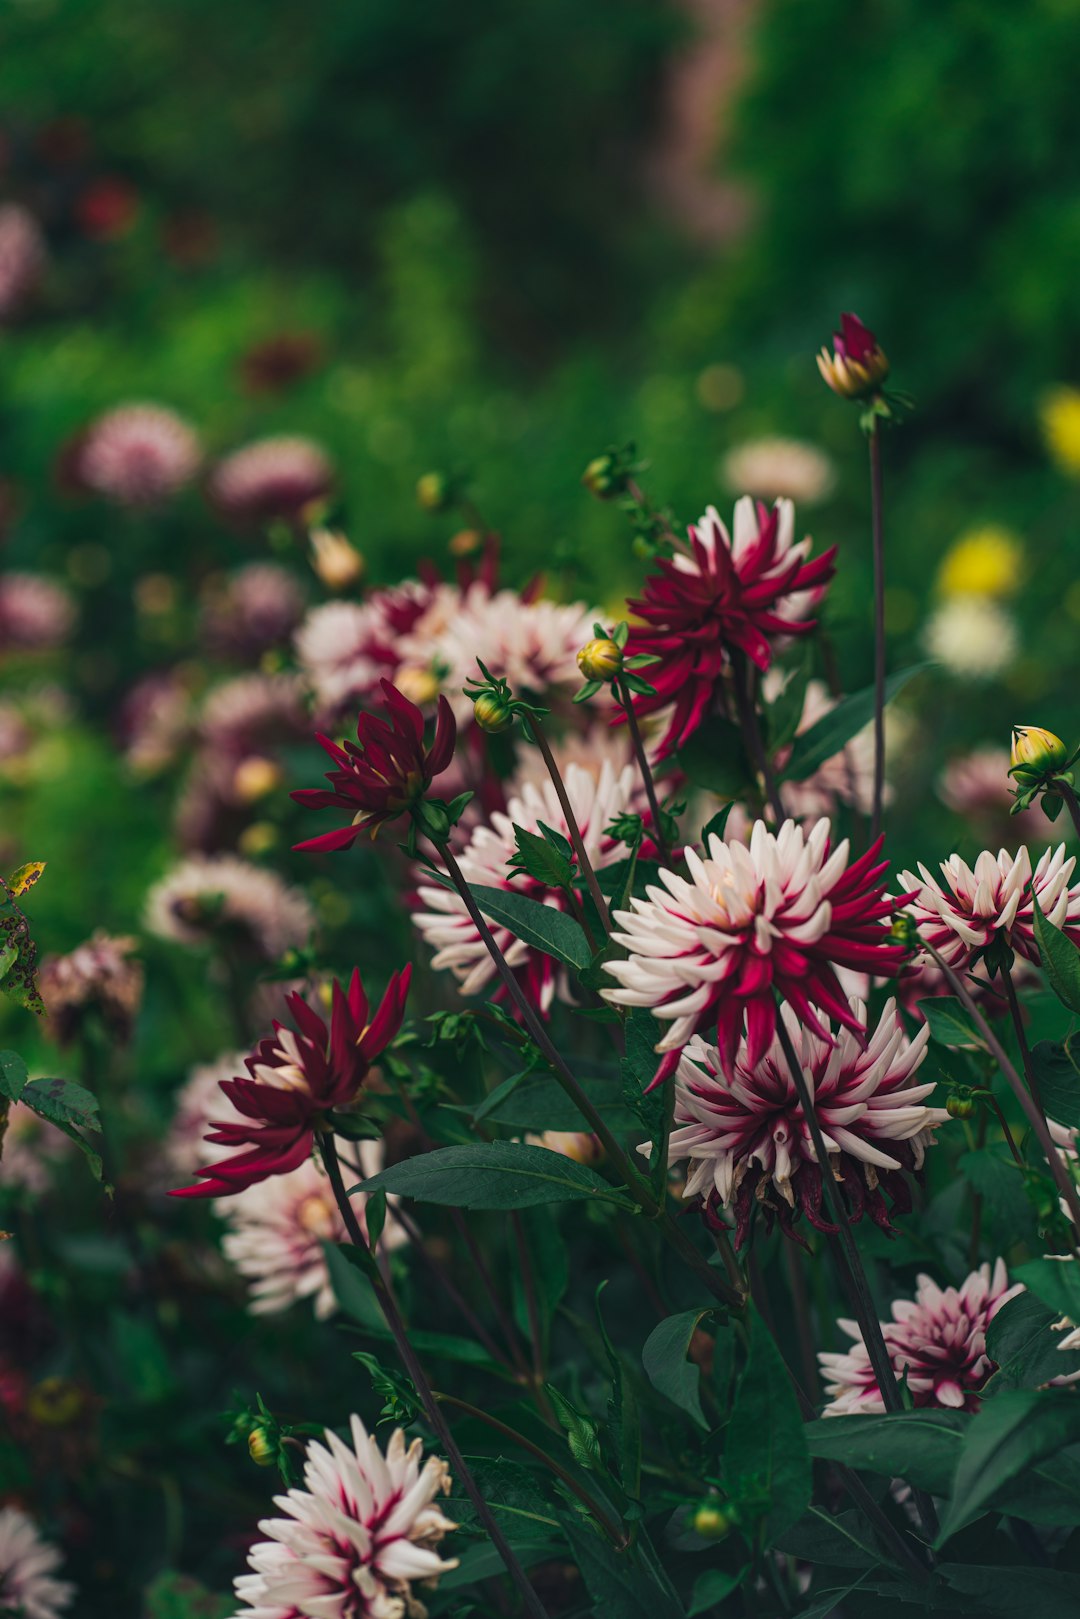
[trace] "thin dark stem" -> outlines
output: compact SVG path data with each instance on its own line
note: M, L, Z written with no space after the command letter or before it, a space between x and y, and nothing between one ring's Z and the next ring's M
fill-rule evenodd
M636 714L633 707L631 694L621 678L614 683L614 689L625 714L634 752L643 781L652 820L654 836L664 864L671 865L671 855L664 833L654 778L649 764Z
M479 1408L454 1396L438 1391L434 1396L440 1403L450 1405L484 1424L525 1451L551 1470L581 1502L604 1531L609 1540L621 1550L626 1544L626 1538L617 1525L613 1524L599 1504L568 1470L564 1469L556 1460L516 1430Z
M371 1283L404 1367L415 1387L426 1415L468 1497L520 1594L526 1610L535 1619L548 1619L547 1613L532 1587L524 1570L502 1532L463 1457L409 1338L395 1301L377 1266L373 1261L369 1268ZM334 1136L328 1132L320 1138L323 1158L336 1200L352 1244L372 1258L371 1251L344 1186Z
M527 1030L552 1069L560 1084L604 1147L608 1160L642 1210L656 1221L664 1237L721 1303L742 1310L745 1300L708 1263L667 1213L664 1202L657 1199L626 1153L598 1109L576 1079L552 1041L497 944L448 845L435 844L437 850Z
M500 1350L476 1313L447 1274L445 1266L438 1264L427 1251L424 1241L424 1234L407 1213L398 1206L387 1209L388 1218L397 1222L410 1238L413 1251L417 1253L438 1287L440 1287L492 1360L512 1374L515 1369ZM525 1369L520 1363L516 1369L519 1372Z
M744 742L752 764L762 781L765 797L775 822L778 827L787 819L786 813L761 734L755 702L752 677L745 654L737 650L733 655L733 672L736 706Z
M1080 1199L1071 1177L1065 1167L1050 1135L1046 1120L983 1014L961 979L936 948L924 939L921 944L942 971L953 992L965 1007L1010 1086L1044 1154L1052 1176L1066 1204L1076 1237L1080 1243Z
M1001 967L1001 974L1005 987L1006 997L1022 1063L1024 1075L1033 1098L1040 1111L1045 1112L1039 1090L1038 1081L1028 1044L1010 967L1006 964Z
M1068 809L1077 833L1080 834L1080 800L1072 787L1067 783L1059 779L1054 782L1053 790L1059 794Z
M874 593L875 658L874 667L874 763L871 841L877 838L881 827L885 764L885 734L884 729L886 661L885 620L885 569L883 483L880 430L875 419L868 436L870 466Z
M511 1223L532 1342L533 1382L538 1398L549 1415L554 1415L542 1390L545 1381L544 1348L535 1280L520 1213L512 1210Z
M984 1201L983 1194L973 1188L972 1205L972 1220L969 1250L969 1269L974 1270L978 1262ZM981 1108L975 1142L975 1149L980 1150L985 1146L987 1127L987 1114L985 1108Z
M579 826L560 771L552 753L541 723L536 717L531 715L529 723L556 791L565 820L569 838L577 858L579 870L595 906L605 932L610 933L611 925L609 910L584 844Z
M805 1276L794 1243L786 1240L783 1244L785 1263L802 1373L810 1389L815 1386L818 1376L818 1365L815 1353Z
M656 522L668 543L676 550L689 554L690 549L685 540L679 537L666 520L653 506L650 500L635 479L629 477L626 482L626 491L643 511L648 518Z

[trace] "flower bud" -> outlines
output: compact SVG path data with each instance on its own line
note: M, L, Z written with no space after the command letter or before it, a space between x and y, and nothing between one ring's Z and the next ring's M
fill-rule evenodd
M364 570L364 558L342 532L319 527L310 534L311 565L322 583L332 590L344 590L355 584L362 578Z
M972 1118L977 1110L977 1103L968 1091L958 1091L950 1094L946 1100L946 1110L951 1118L960 1120Z
M893 943L901 944L910 949L918 949L920 942L917 925L913 917L908 912L899 912L893 916L890 926L890 938Z
M252 804L274 792L284 780L281 766L275 761L259 755L253 755L244 759L237 765L233 778L233 790L237 798L244 804Z
M492 692L484 690L476 699L474 705L474 717L479 727L488 734L499 734L511 728L514 722L514 714L509 702Z
M627 471L620 466L618 458L609 452L593 459L587 466L582 476L581 482L587 490L599 499L611 499L624 492L627 482Z
M411 702L420 707L434 703L439 694L439 681L432 669L414 665L404 665L395 674L395 684L400 692Z
M577 663L586 680L606 683L616 678L621 674L623 666L623 652L614 640L607 638L593 638L584 645L577 654Z
M1021 766L1033 772L1047 774L1063 767L1068 759L1068 749L1062 740L1053 733L1041 727L1029 726L1014 726L1012 732L1011 763L1013 767Z
M419 504L424 510L433 513L443 512L451 506L453 499L453 492L450 479L444 474L439 472L430 472L421 476L416 485L416 497Z
M823 380L838 396L851 400L861 399L878 391L889 374L889 362L875 335L854 314L844 313L841 317L841 331L833 334L833 352L824 346L817 357L817 365Z
M251 1459L259 1467L269 1467L275 1464L277 1447L267 1430L259 1425L252 1428L248 1436L248 1448Z
M720 1541L727 1537L733 1526L732 1516L720 1507L718 1503L711 1501L706 1501L697 1508L693 1518L693 1527L696 1533L704 1539L711 1541Z

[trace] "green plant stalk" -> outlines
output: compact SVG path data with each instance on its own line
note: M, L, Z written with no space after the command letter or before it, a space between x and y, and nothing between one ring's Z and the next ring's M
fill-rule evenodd
M1072 786L1066 782L1055 779L1052 790L1060 796L1068 809L1077 833L1080 834L1080 800Z
M732 667L736 707L744 740L750 759L762 782L765 798L777 828L788 818L775 780L761 733L754 699L748 662L744 653L737 649L732 652Z
M875 415L867 432L870 467L872 542L873 555L875 655L874 668L874 755L871 842L877 838L881 828L885 765L885 690L886 668L884 510L880 425Z
M400 1359L416 1389L427 1418L520 1595L526 1610L535 1619L550 1619L495 1519L462 1455L409 1338L395 1300L375 1260L344 1186L333 1132L327 1132L320 1139L324 1162L337 1204L351 1241L370 1261L367 1270L381 1310L396 1345Z
M671 854L664 835L660 809L653 774L649 764L636 714L633 707L631 694L622 679L614 681L614 690L625 714L629 733L648 801L653 824L654 837L665 865L671 865Z
M565 1091L604 1147L610 1163L644 1213L655 1220L668 1243L726 1307L742 1311L746 1298L721 1278L678 1227L666 1209L664 1201L657 1199L561 1056L529 1002L495 940L449 847L444 843L433 844L443 862L527 1030Z
M578 823L561 775L539 718L530 713L529 726L540 750L563 812L570 841L576 855L580 872L585 882L605 932L610 934L611 922L608 906L585 848Z
M1009 1010L1021 1058L1024 1076L1032 1096L1041 1113L1045 1112L1031 1055L1023 1025L1021 1012L1010 967L1006 962L1001 968L1001 975L1004 983Z
M923 939L922 946L942 971L953 992L962 1003L978 1029L1010 1086L1044 1154L1052 1176L1066 1204L1078 1244L1080 1244L1080 1202L1075 1184L1063 1165L1051 1138L1045 1117L1039 1109L1010 1059L961 979L936 948Z

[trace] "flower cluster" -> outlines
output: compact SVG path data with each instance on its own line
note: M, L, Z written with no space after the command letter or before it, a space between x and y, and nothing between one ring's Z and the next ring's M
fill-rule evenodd
M800 1213L819 1230L835 1230L822 1208L822 1171L785 1053L776 1037L761 1057L752 1060L745 1040L729 1064L718 1050L696 1037L683 1053L676 1072L673 1126L668 1145L669 1165L688 1161L683 1197L701 1198L708 1211L719 1205L734 1214L737 1243L745 1242L755 1205L789 1231ZM894 1003L888 1002L873 1033L866 1036L843 1027L825 1038L802 1024L789 1005L781 1009L785 1026L811 1097L829 1157L829 1172L840 1185L853 1220L867 1212L881 1226L889 1225L882 1189L903 1212L911 1206L904 1172L919 1171L935 1125L946 1121L946 1110L926 1105L934 1084L915 1084L912 1079L925 1057L929 1031L926 1026L909 1042ZM865 1022L865 1007L856 1001L850 1009L859 1030Z
M156 404L135 403L123 405L101 416L87 428L68 455L68 472L77 486L131 508L153 507L175 494L194 479L202 454L193 428L172 410Z

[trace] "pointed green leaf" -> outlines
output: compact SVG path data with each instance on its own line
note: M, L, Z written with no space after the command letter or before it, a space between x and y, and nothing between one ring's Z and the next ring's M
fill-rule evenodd
M655 1389L691 1417L698 1426L707 1430L709 1426L701 1404L699 1367L687 1359L690 1342L700 1321L711 1313L708 1308L685 1311L664 1319L650 1334L642 1350L642 1361L646 1374Z
M546 1148L521 1143L500 1141L442 1148L404 1160L361 1184L366 1193L380 1188L389 1193L454 1207L477 1209L515 1209L540 1204L568 1201L599 1201L628 1210L637 1206L590 1169Z
M1032 898L1034 914L1034 933L1048 981L1058 998L1072 1011L1080 1012L1080 951L1065 934L1046 919L1033 891Z
M841 700L828 714L795 738L789 760L781 775L781 780L803 781L839 752L874 718L875 688L870 686ZM929 662L923 662L896 673L887 680L885 686L885 702L891 702L911 679L932 666Z
M587 967L593 958L581 926L570 916L556 908L512 891L493 888L483 885L470 885L472 893L481 912L489 922L508 929L526 944L578 970Z

